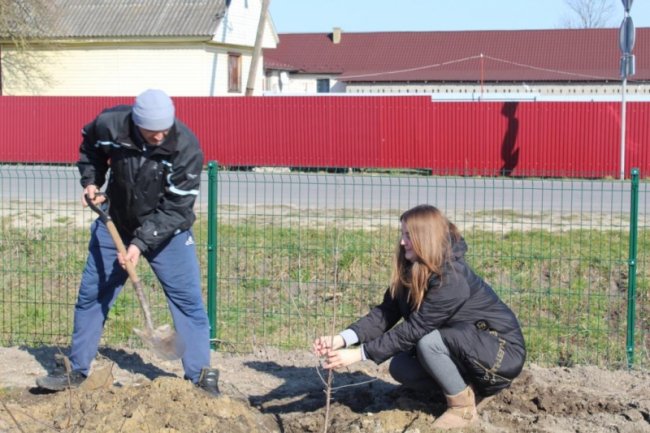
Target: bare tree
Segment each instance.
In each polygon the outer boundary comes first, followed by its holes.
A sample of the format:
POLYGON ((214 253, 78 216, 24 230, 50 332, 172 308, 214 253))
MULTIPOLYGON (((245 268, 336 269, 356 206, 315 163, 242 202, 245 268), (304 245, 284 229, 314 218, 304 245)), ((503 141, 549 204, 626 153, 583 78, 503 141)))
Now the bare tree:
POLYGON ((51 0, 0 0, 0 49, 2 53, 0 73, 0 94, 3 93, 5 77, 10 76, 17 82, 29 83, 31 87, 36 87, 40 83, 45 83, 48 79, 39 69, 38 61, 30 50, 33 40, 47 35, 47 28, 53 17, 54 8, 51 0))
POLYGON ((573 13, 571 15, 564 18, 562 27, 569 28, 601 28, 609 25, 615 13, 615 0, 564 0, 566 5, 570 8, 573 13))

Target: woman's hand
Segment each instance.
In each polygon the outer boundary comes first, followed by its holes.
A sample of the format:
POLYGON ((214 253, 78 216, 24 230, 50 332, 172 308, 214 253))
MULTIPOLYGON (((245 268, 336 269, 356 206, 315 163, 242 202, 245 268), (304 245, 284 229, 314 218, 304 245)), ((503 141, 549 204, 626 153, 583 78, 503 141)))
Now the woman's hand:
POLYGON ((323 363, 323 367, 327 369, 335 369, 348 366, 363 359, 362 356, 361 347, 357 347, 349 349, 332 350, 327 353, 325 362, 323 363))
POLYGON ((340 349, 345 347, 345 342, 343 338, 339 335, 333 336, 322 336, 315 339, 313 343, 313 349, 314 353, 318 356, 322 356, 326 355, 329 351, 334 350, 340 349))

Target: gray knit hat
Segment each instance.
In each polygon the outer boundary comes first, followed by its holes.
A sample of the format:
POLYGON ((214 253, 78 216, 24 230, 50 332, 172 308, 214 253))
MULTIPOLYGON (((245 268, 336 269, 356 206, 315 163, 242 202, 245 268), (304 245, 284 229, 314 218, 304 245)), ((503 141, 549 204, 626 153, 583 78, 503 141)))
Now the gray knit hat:
POLYGON ((173 125, 175 116, 175 110, 172 99, 166 93, 161 90, 155 89, 148 89, 136 97, 132 112, 132 117, 135 124, 140 127, 152 131, 163 131, 169 129, 173 125))

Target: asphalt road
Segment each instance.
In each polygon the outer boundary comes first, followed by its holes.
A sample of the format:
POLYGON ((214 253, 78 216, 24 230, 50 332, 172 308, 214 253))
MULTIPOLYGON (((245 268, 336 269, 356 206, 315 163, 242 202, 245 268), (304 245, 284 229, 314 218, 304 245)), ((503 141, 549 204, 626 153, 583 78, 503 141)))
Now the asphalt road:
MULTIPOLYGON (((444 209, 461 209, 467 211, 505 209, 526 213, 546 212, 577 213, 587 212, 625 214, 630 212, 631 181, 613 180, 537 179, 462 177, 439 177, 416 175, 321 174, 290 172, 235 172, 221 171, 217 178, 217 198, 219 206, 287 206, 302 209, 403 210, 418 204, 429 203, 444 209)), ((71 166, 42 166, 0 165, 0 191, 2 202, 9 200, 72 202, 80 200, 81 189, 76 168, 71 166)), ((207 207, 208 183, 207 172, 203 172, 201 196, 198 202, 201 207, 207 207)), ((640 183, 641 203, 649 196, 648 183, 640 183)))

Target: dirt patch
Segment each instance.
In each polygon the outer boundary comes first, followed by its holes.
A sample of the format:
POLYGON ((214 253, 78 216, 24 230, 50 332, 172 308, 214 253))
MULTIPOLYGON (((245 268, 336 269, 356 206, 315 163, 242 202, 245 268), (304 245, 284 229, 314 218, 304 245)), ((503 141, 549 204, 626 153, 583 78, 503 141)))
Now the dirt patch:
MULTIPOLYGON (((262 226, 269 225, 330 229, 335 226, 348 229, 377 230, 387 226, 395 227, 402 210, 391 210, 349 209, 345 210, 323 209, 312 209, 286 205, 220 205, 219 210, 219 222, 232 224, 246 220, 262 226)), ((464 232, 474 230, 492 231, 500 233, 515 231, 547 230, 555 232, 582 229, 586 227, 596 230, 610 230, 614 227, 623 230, 629 229, 629 215, 625 213, 601 212, 589 212, 582 210, 576 213, 570 210, 549 212, 520 212, 510 209, 496 209, 473 211, 455 211, 451 208, 446 215, 464 232)), ((29 201, 15 200, 5 209, 0 209, 0 218, 7 218, 12 228, 23 230, 30 236, 44 228, 61 227, 86 228, 97 217, 91 210, 82 208, 78 202, 64 202, 52 201, 44 203, 34 203, 29 201)), ((650 216, 643 214, 637 216, 639 227, 647 227, 650 223, 650 216)), ((206 214, 207 210, 197 203, 195 210, 200 217, 206 214)))
MULTIPOLYGON (((34 379, 53 367, 54 355, 59 349, 48 347, 33 349, 0 347, 0 398, 0 432, 24 433, 41 432, 200 432, 320 432, 324 430, 325 406, 324 386, 317 368, 318 360, 309 352, 265 350, 246 355, 213 354, 212 362, 221 372, 221 397, 214 399, 183 380, 179 362, 159 360, 147 351, 103 348, 93 368, 94 386, 53 394, 41 393, 34 388, 34 379)), ((640 433, 650 431, 650 371, 609 371, 594 367, 544 368, 532 365, 527 367, 511 388, 484 403, 480 411, 481 423, 471 432, 599 432, 640 433)), ((422 433, 431 431, 431 424, 445 409, 441 396, 417 393, 401 388, 387 375, 386 364, 379 366, 365 361, 335 375, 334 382, 335 391, 330 414, 329 432, 422 433)))

